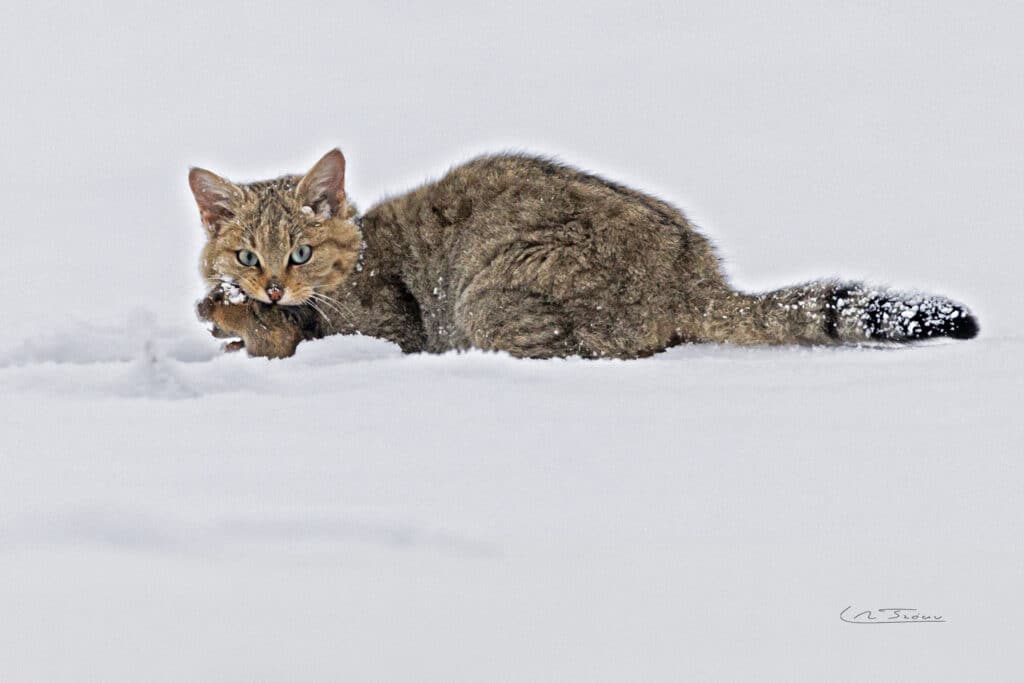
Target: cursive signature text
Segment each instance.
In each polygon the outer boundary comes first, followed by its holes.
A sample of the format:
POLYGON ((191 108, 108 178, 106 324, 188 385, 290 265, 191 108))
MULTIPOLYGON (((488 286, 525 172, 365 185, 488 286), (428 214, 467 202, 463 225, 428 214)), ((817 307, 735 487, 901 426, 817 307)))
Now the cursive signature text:
POLYGON ((895 624, 918 623, 946 623, 946 619, 940 615, 932 615, 922 614, 917 608, 882 608, 857 611, 852 606, 848 606, 840 612, 840 619, 845 622, 855 624, 895 624))

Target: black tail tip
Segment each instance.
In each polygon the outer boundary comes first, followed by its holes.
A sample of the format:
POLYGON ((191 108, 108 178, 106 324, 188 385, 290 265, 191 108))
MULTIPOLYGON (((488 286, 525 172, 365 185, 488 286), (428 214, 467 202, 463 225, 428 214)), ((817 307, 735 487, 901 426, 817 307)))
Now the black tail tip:
POLYGON ((961 340, 971 339, 977 336, 980 328, 976 319, 972 314, 962 314, 958 317, 947 320, 947 324, 946 335, 951 338, 961 340))

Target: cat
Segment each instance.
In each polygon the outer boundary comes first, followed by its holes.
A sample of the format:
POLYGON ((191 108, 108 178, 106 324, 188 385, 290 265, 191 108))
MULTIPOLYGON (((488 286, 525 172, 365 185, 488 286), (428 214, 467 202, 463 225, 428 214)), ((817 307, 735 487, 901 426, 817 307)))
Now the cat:
POLYGON ((307 174, 237 185, 199 167, 190 170, 189 180, 207 235, 200 268, 211 289, 197 309, 216 337, 237 339, 226 347, 271 358, 291 357, 300 342, 330 335, 359 333, 392 341, 406 353, 477 349, 504 351, 516 357, 642 358, 684 342, 730 343, 739 345, 901 343, 937 337, 968 339, 978 334, 978 322, 965 306, 942 297, 889 290, 854 282, 822 280, 753 295, 730 287, 712 247, 679 210, 657 198, 548 159, 518 154, 486 155, 454 168, 439 180, 380 203, 361 216, 344 191, 345 158, 337 148, 320 159, 307 174))

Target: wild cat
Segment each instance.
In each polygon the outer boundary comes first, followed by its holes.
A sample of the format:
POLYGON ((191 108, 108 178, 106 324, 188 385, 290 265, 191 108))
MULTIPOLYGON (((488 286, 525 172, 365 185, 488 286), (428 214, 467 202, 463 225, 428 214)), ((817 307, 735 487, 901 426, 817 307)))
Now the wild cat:
POLYGON ((639 358, 685 342, 830 345, 875 341, 901 343, 936 337, 974 338, 979 327, 967 307, 943 297, 888 290, 855 282, 822 280, 753 295, 731 288, 710 244, 677 208, 654 197, 544 158, 513 154, 479 157, 408 193, 381 202, 360 217, 344 190, 345 159, 337 148, 324 156, 307 174, 244 184, 232 183, 204 169, 193 168, 188 178, 208 234, 200 269, 212 289, 198 307, 201 319, 212 322, 214 336, 238 338, 228 348, 244 348, 253 356, 290 357, 301 341, 337 334, 359 333, 390 340, 409 353, 477 348, 504 351, 516 357, 639 358))

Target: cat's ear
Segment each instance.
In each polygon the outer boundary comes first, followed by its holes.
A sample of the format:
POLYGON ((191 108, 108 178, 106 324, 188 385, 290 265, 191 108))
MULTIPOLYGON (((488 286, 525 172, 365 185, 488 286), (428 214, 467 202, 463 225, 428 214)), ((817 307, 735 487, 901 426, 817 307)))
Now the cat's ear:
POLYGON ((241 198, 242 192, 236 185, 207 170, 199 168, 191 168, 189 175, 189 184, 199 208, 203 223, 211 234, 215 234, 224 220, 233 216, 233 208, 237 200, 241 198))
POLYGON ((345 173, 345 159, 339 149, 333 149, 321 158, 299 182, 296 191, 304 206, 309 206, 320 218, 329 218, 338 214, 340 207, 345 203, 344 177, 345 173))

